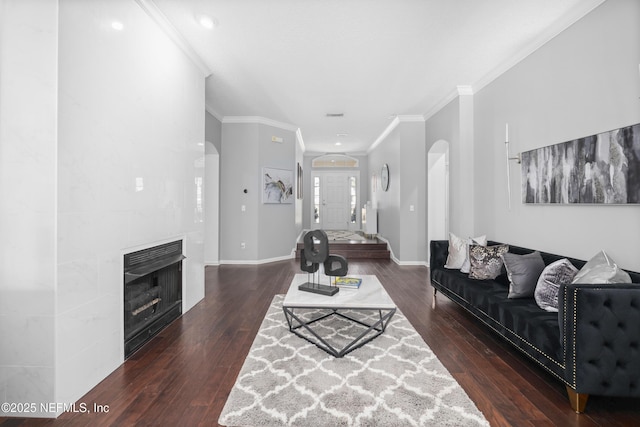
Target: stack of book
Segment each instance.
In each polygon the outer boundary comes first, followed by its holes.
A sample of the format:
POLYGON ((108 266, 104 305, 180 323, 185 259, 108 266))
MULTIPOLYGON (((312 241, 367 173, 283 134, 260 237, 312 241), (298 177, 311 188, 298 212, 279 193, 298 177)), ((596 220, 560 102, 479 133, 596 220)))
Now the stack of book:
POLYGON ((358 278, 348 277, 336 277, 335 282, 336 286, 344 288, 350 288, 355 289, 359 288, 362 282, 362 279, 358 278))

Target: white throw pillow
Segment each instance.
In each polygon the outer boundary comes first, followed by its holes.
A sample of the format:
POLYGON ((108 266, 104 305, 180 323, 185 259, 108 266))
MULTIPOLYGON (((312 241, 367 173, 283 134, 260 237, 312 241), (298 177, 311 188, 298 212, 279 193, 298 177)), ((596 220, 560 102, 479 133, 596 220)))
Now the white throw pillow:
POLYGON ((466 239, 463 239, 453 234, 454 233, 449 233, 449 238, 448 255, 446 263, 444 267, 448 269, 460 269, 463 264, 465 259, 466 247, 466 239))
POLYGON ((468 262, 468 245, 469 240, 480 242, 484 241, 484 245, 486 246, 486 236, 480 236, 472 239, 466 239, 459 237, 452 233, 449 233, 449 242, 447 262, 444 267, 448 269, 461 269, 467 259, 468 262))
POLYGON ((600 251, 582 267, 575 277, 572 283, 585 284, 601 284, 624 283, 631 283, 631 279, 628 273, 618 267, 616 263, 603 251, 600 251))

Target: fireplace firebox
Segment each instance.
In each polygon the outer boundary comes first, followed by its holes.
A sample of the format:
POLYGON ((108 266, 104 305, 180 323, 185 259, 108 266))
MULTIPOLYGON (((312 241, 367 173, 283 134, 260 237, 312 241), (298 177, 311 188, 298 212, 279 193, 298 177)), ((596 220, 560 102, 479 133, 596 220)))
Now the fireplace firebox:
POLYGON ((185 257, 182 250, 182 241, 178 240, 127 254, 124 255, 124 352, 125 359, 129 357, 182 313, 182 261, 185 257))

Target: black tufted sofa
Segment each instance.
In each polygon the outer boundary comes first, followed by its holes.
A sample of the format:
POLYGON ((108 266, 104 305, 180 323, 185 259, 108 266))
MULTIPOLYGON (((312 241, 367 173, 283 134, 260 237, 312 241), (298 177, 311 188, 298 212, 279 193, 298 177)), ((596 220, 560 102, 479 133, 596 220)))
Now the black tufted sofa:
MULTIPOLYGON (((552 313, 540 309, 533 298, 508 299, 508 279, 504 273, 494 280, 479 281, 469 278, 467 274, 444 268, 448 254, 448 240, 430 241, 430 279, 435 293, 439 291, 463 307, 565 384, 572 408, 577 412, 583 412, 589 395, 640 397, 640 273, 628 271, 634 283, 601 285, 585 284, 570 284, 561 287, 559 297, 559 313, 552 313)), ((585 265, 585 261, 548 253, 540 252, 546 265, 563 258, 568 258, 578 269, 585 265)), ((526 254, 534 250, 510 245, 509 253, 526 254)), ((500 243, 489 241, 490 245, 500 243)))

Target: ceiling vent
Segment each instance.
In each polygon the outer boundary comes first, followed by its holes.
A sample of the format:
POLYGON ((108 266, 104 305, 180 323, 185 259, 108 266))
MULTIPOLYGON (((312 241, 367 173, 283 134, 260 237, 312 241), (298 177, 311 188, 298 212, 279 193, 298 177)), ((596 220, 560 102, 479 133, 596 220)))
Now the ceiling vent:
POLYGON ((343 117, 344 115, 344 113, 328 113, 327 112, 326 117, 343 117))

